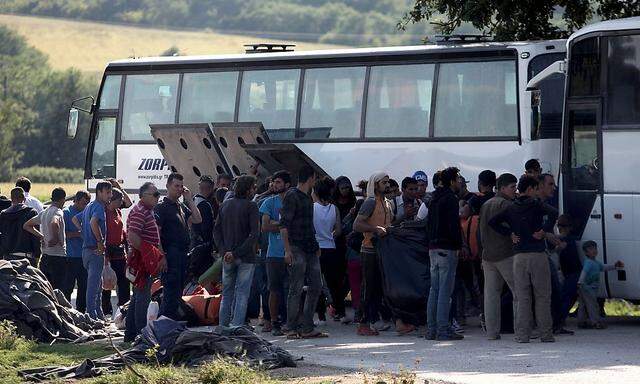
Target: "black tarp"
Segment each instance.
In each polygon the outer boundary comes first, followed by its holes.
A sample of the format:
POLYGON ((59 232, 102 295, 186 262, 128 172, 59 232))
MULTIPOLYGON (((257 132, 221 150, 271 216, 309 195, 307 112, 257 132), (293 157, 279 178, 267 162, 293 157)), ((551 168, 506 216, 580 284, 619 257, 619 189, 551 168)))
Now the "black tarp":
POLYGON ((60 291, 54 290, 44 275, 39 269, 32 267, 26 259, 20 260, 0 260, 0 320, 9 320, 15 324, 20 335, 42 342, 63 341, 70 341, 79 342, 97 338, 105 337, 104 332, 97 331, 103 327, 101 322, 94 321, 87 315, 72 308, 70 303, 66 300, 60 291))
POLYGON ((430 284, 430 271, 429 254, 427 234, 423 222, 412 222, 398 228, 390 228, 387 235, 377 240, 377 247, 383 280, 384 303, 390 308, 395 318, 401 318, 404 322, 416 325, 422 325, 426 323, 426 307, 430 284))
MULTIPOLYGON (((246 327, 230 328, 220 327, 204 330, 189 330, 183 322, 178 322, 162 316, 145 327, 130 349, 121 352, 128 363, 150 363, 145 351, 157 346, 156 357, 159 363, 186 366, 193 366, 222 357, 252 366, 267 369, 296 366, 294 359, 287 351, 261 338, 246 327)), ((100 359, 86 360, 74 367, 46 367, 23 370, 18 373, 26 380, 36 382, 57 379, 78 379, 94 377, 107 373, 116 373, 124 368, 123 360, 117 353, 100 359)))

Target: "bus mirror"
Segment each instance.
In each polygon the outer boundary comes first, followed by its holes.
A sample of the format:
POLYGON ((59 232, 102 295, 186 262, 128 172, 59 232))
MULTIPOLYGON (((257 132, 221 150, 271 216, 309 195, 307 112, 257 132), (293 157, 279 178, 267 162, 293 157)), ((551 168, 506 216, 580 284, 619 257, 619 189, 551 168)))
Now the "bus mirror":
POLYGON ((69 114, 67 128, 67 137, 71 139, 75 138, 77 131, 78 125, 79 113, 78 109, 74 108, 69 109, 69 114))

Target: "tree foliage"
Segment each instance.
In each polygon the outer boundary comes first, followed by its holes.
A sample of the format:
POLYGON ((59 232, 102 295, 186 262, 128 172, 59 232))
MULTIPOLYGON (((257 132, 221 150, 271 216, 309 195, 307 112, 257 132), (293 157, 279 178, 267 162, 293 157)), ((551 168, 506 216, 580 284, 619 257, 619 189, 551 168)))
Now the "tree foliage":
MULTIPOLYGON (((0 27, 0 180, 11 176, 14 168, 41 165, 70 168, 82 168, 84 161, 84 156, 87 139, 87 130, 80 130, 79 135, 73 140, 66 138, 66 127, 69 105, 72 100, 93 93, 97 87, 77 70, 53 71, 48 65, 46 56, 28 46, 24 39, 5 27, 0 27)), ((80 124, 87 124, 87 118, 83 116, 80 124)))
POLYGON ((594 18, 610 19, 640 15, 640 0, 471 0, 415 0, 413 5, 399 24, 400 29, 424 21, 432 23, 441 34, 452 34, 462 26, 469 24, 474 28, 484 34, 491 35, 498 41, 510 41, 564 38, 577 29, 585 25, 594 18))

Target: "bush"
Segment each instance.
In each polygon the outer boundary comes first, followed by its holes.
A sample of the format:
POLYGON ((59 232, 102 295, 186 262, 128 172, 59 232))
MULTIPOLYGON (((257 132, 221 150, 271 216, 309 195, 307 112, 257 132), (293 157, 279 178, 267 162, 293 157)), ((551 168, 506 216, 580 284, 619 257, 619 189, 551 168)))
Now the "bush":
POLYGON ((33 167, 24 168, 15 170, 13 180, 21 176, 24 176, 30 179, 32 183, 61 183, 66 184, 79 183, 83 183, 83 170, 81 169, 58 168, 38 166, 31 166, 33 167))
POLYGON ((21 338, 16 331, 16 327, 13 323, 8 320, 4 320, 0 322, 0 350, 11 350, 15 349, 16 345, 21 338))

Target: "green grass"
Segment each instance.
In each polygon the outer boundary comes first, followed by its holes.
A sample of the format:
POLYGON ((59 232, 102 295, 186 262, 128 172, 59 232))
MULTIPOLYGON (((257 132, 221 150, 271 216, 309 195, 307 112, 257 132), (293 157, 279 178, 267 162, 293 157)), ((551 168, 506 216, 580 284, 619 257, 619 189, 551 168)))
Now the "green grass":
MULTIPOLYGON (((50 200, 51 192, 54 188, 58 187, 62 187, 66 192, 68 197, 74 195, 78 190, 82 189, 86 189, 85 184, 73 184, 51 183, 32 183, 31 195, 35 196, 43 203, 50 200)), ((4 195, 9 197, 10 191, 14 187, 14 183, 7 182, 3 183, 0 183, 0 194, 4 195)))

